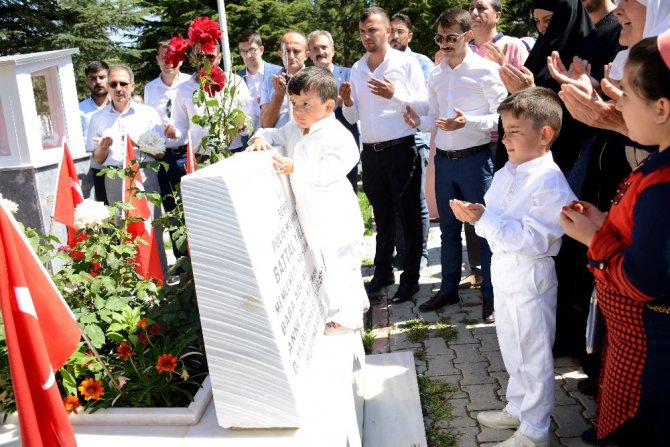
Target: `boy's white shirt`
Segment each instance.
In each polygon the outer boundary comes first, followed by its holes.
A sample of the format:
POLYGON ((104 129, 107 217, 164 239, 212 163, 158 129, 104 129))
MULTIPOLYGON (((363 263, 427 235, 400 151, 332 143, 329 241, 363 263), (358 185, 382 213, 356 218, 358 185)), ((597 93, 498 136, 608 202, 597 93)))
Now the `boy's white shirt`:
POLYGON ((491 186, 485 195, 486 210, 475 225, 476 234, 486 238, 493 254, 510 253, 536 258, 557 255, 561 245, 561 238, 564 233, 559 220, 561 208, 576 199, 563 174, 553 160, 551 151, 542 156, 519 165, 509 162, 495 174, 491 186))
POLYGON ((251 144, 255 138, 262 138, 273 146, 281 146, 285 148, 284 155, 292 159, 294 164, 293 173, 289 176, 301 225, 310 249, 316 249, 341 247, 362 239, 364 227, 357 198, 346 176, 359 161, 358 148, 351 133, 335 118, 334 113, 313 124, 305 136, 295 121, 291 120, 279 129, 271 128, 259 129, 249 142, 251 144))

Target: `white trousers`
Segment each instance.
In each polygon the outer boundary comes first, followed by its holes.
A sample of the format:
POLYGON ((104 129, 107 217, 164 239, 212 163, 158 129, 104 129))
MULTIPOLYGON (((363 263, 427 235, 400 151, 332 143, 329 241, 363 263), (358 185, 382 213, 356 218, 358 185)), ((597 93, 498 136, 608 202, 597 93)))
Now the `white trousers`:
POLYGON ((549 257, 536 259, 519 255, 493 254, 491 266, 491 274, 495 297, 496 328, 502 357, 509 376, 509 383, 506 391, 507 405, 506 410, 521 421, 520 432, 530 438, 536 440, 548 440, 550 425, 550 417, 555 403, 555 385, 552 349, 555 336, 557 281, 553 259, 549 257))
POLYGON ((361 241, 358 240, 348 245, 335 248, 325 248, 321 250, 326 268, 326 273, 324 285, 329 303, 329 310, 327 322, 334 322, 351 329, 359 329, 363 327, 363 315, 369 308, 370 304, 365 290, 361 273, 362 248, 361 241))

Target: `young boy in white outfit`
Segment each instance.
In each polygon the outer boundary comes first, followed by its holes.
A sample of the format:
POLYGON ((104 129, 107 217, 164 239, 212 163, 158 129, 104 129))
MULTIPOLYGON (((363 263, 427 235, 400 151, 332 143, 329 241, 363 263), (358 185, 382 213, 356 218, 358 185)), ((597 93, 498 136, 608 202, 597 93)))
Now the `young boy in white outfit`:
POLYGON ((492 251, 491 274, 495 297, 496 329, 504 364, 510 377, 506 393, 507 405, 503 411, 480 412, 477 417, 480 424, 496 429, 519 428, 512 436, 496 447, 549 447, 550 416, 554 406, 554 379, 552 347, 554 341, 557 282, 553 259, 559 250, 563 233, 559 218, 562 206, 576 199, 558 166, 554 162, 549 148, 561 129, 562 113, 560 101, 555 92, 545 88, 534 87, 523 90, 507 98, 498 108, 505 132, 504 141, 510 161, 496 174, 484 199, 487 206, 454 200, 450 204, 457 219, 475 224, 476 233, 487 239, 492 251))
POLYGON ((285 155, 273 154, 275 171, 289 175, 300 223, 310 249, 322 253, 327 272, 324 284, 329 301, 329 313, 325 334, 333 334, 358 329, 363 326, 363 314, 369 309, 369 301, 363 285, 360 269, 362 257, 361 244, 364 228, 358 201, 346 176, 359 161, 358 148, 352 135, 333 115, 338 95, 335 77, 329 70, 317 67, 308 67, 293 76, 287 86, 293 111, 293 119, 279 129, 268 128, 259 130, 250 140, 248 150, 268 150, 272 145, 285 147, 285 155))

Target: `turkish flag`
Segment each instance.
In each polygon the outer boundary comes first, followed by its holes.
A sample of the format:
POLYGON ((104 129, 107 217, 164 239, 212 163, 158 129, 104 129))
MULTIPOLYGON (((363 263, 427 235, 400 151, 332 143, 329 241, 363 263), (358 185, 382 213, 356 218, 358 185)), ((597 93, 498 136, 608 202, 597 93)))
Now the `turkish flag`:
POLYGON ((127 136, 125 163, 125 169, 133 168, 134 177, 124 177, 124 203, 132 204, 132 208, 126 211, 126 218, 136 217, 144 220, 128 223, 128 230, 133 236, 133 240, 140 236, 147 244, 139 243, 135 260, 137 272, 146 279, 155 279, 160 286, 164 283, 163 273, 158 250, 157 237, 155 230, 151 224, 152 220, 150 211, 146 197, 138 198, 136 192, 144 192, 139 165, 135 158, 130 137, 127 136))
POLYGON ((195 172, 197 165, 195 157, 195 154, 193 150, 190 130, 188 133, 188 137, 186 155, 186 174, 189 174, 195 172))
POLYGON ((74 238, 77 230, 74 224, 74 211, 77 205, 84 201, 83 196, 79 180, 67 143, 64 143, 63 157, 61 163, 59 171, 53 215, 54 220, 67 226, 68 234, 68 245, 73 248, 80 239, 74 238))
POLYGON ((30 246, 27 240, 14 219, 4 206, 0 204, 0 298, 13 387, 18 411, 22 445, 31 447, 76 446, 74 432, 66 413, 54 374, 75 351, 80 340, 80 330, 74 316, 30 246))

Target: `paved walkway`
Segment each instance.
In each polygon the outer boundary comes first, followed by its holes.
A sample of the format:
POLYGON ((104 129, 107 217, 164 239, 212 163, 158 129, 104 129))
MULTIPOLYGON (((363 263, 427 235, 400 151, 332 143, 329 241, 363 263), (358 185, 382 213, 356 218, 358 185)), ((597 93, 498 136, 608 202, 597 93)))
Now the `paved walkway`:
MULTIPOLYGON (((461 304, 447 306, 438 312, 419 312, 418 307, 438 290, 440 282, 439 239, 439 227, 432 223, 429 238, 429 256, 430 266, 422 274, 420 291, 412 301, 396 305, 387 304, 387 297, 372 305, 372 317, 377 339, 374 346, 374 353, 408 350, 416 352, 415 356, 417 372, 453 384, 457 390, 449 399, 453 408, 451 421, 438 423, 438 427, 459 434, 458 447, 491 446, 511 436, 513 430, 496 430, 480 427, 475 418, 479 411, 501 409, 505 406, 504 395, 508 379, 499 349, 494 325, 481 324, 481 297, 478 289, 460 291, 461 304), (452 341, 446 341, 433 331, 429 331, 429 338, 422 342, 413 343, 408 340, 406 330, 401 328, 403 322, 421 317, 429 324, 447 320, 453 326, 457 336, 452 341)), ((555 359, 556 385, 556 404, 552 419, 552 447, 564 446, 575 447, 588 445, 581 441, 580 434, 590 426, 588 421, 595 416, 595 405, 592 398, 583 395, 577 391, 577 381, 584 377, 576 360, 569 358, 555 359)), ((366 238, 368 257, 372 259, 374 251, 374 238, 366 238)), ((397 285, 389 289, 389 298, 395 292, 397 285)), ((464 251, 463 259, 467 263, 467 256, 464 251)))

